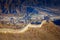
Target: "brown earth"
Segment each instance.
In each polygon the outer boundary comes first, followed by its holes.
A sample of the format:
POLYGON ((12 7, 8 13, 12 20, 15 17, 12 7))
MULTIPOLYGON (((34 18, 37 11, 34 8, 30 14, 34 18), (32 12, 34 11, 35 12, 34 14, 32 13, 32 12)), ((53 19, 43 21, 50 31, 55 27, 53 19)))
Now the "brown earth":
MULTIPOLYGON (((17 30, 5 29, 0 29, 0 40, 60 40, 60 27, 57 26, 50 21, 49 22, 43 21, 41 25, 41 27, 29 27, 33 25, 31 25, 26 29, 27 30, 23 32, 19 32, 22 30, 17 30)), ((35 24, 35 26, 36 26, 36 25, 35 24)))

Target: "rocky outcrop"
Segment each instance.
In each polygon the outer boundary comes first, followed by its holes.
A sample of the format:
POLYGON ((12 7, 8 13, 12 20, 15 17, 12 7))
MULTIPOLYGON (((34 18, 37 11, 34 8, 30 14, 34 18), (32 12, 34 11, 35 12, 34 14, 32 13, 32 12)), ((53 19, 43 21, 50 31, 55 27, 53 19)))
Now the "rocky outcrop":
POLYGON ((33 26, 35 25, 29 24, 31 26, 28 26, 21 30, 9 30, 5 29, 5 31, 0 29, 0 39, 3 40, 60 40, 60 28, 56 26, 53 22, 49 21, 50 22, 43 21, 40 27, 36 27, 38 26, 36 24, 34 28, 33 26), (27 29, 24 31, 22 30, 27 29), (23 31, 23 32, 22 33, 22 31, 23 31))

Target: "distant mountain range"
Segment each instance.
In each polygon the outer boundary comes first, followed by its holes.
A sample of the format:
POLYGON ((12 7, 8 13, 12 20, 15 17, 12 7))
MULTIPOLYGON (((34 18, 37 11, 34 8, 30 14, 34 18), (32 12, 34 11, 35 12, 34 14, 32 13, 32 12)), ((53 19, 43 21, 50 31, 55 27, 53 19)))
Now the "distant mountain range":
POLYGON ((5 15, 6 14, 11 16, 12 15, 12 16, 16 16, 17 15, 17 16, 23 17, 23 19, 25 19, 28 20, 30 17, 32 17, 31 15, 33 15, 34 16, 34 14, 38 14, 38 15, 41 15, 42 14, 42 15, 49 15, 52 20, 54 18, 54 19, 60 19, 60 0, 0 0, 0 15, 5 15), (11 14, 11 15, 10 14, 11 14))
POLYGON ((7 14, 10 13, 10 14, 17 14, 17 10, 16 9, 18 9, 20 11, 20 13, 23 13, 24 12, 24 13, 27 13, 27 12, 32 12, 33 9, 32 8, 30 8, 32 6, 32 7, 41 7, 41 6, 44 6, 44 7, 59 7, 60 6, 60 1, 59 0, 49 0, 49 1, 48 0, 0 0, 0 13, 7 14), (28 8, 29 7, 29 8, 28 8), (28 10, 28 11, 27 11, 28 10))

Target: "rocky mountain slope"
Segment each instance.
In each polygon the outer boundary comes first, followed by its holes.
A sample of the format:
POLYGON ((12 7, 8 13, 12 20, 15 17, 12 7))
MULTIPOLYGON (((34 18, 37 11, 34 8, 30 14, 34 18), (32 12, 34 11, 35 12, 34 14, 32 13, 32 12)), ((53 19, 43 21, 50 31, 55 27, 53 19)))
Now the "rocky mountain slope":
POLYGON ((34 26, 33 28, 34 25, 30 24, 29 25, 31 26, 28 26, 25 28, 21 30, 12 30, 8 29, 10 30, 4 29, 6 30, 0 30, 0 39, 3 40, 60 40, 60 27, 56 26, 53 22, 49 21, 50 22, 43 21, 41 25, 42 26, 37 27, 39 25, 35 25, 35 28, 34 26), (22 30, 26 29, 25 31, 21 32, 22 30))

